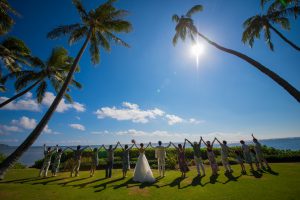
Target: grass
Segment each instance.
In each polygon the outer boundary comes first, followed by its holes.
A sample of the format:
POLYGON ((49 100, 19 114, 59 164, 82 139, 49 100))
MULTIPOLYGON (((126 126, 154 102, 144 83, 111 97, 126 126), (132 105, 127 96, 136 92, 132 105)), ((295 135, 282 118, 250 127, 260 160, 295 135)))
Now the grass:
MULTIPOLYGON (((89 172, 85 171, 81 172, 79 177, 74 178, 70 178, 67 172, 60 173, 58 177, 40 178, 36 177, 38 173, 38 169, 10 170, 6 177, 6 179, 0 182, 0 199, 96 199, 115 200, 126 199, 153 199, 189 199, 212 199, 216 200, 221 199, 238 199, 245 200, 249 199, 253 200, 260 199, 269 200, 269 199, 292 200, 300 199, 300 163, 284 163, 280 164, 272 164, 272 171, 265 171, 261 173, 250 174, 248 169, 248 175, 241 175, 239 165, 233 166, 234 173, 230 176, 225 176, 222 168, 218 177, 215 180, 208 175, 202 178, 196 177, 196 171, 193 167, 184 180, 180 179, 180 172, 175 170, 167 171, 166 176, 153 184, 146 184, 134 183, 132 180, 132 169, 128 175, 128 178, 122 179, 121 170, 114 170, 112 179, 104 179, 104 170, 97 171, 94 177, 89 178, 89 172)), ((211 174, 211 170, 206 166, 207 174, 211 174)), ((154 176, 158 175, 157 170, 153 170, 154 176)))

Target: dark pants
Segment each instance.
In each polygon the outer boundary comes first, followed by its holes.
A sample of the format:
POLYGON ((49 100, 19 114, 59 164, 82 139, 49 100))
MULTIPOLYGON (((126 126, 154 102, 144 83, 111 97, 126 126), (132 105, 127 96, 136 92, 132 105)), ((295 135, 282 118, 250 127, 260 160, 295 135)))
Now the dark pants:
POLYGON ((112 173, 113 163, 112 161, 107 161, 106 170, 105 168, 106 172, 106 178, 111 178, 112 173))

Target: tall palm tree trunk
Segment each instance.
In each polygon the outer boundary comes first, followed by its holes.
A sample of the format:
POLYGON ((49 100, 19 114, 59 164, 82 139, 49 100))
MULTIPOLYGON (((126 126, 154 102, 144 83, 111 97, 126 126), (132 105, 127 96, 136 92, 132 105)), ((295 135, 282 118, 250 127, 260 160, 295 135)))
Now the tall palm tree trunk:
POLYGON ((300 103, 300 92, 288 82, 281 77, 277 74, 266 67, 257 61, 247 56, 246 55, 231 49, 226 48, 212 41, 202 34, 198 32, 197 32, 199 36, 206 40, 208 43, 212 45, 218 49, 228 53, 236 56, 240 58, 249 63, 262 72, 272 79, 278 84, 282 87, 300 103))
POLYGON ((68 87, 68 85, 71 81, 75 70, 80 59, 83 54, 91 37, 91 30, 89 30, 89 32, 85 41, 83 45, 77 55, 72 65, 65 81, 62 87, 54 100, 48 110, 43 117, 39 123, 22 144, 9 156, 0 164, 0 180, 4 179, 4 177, 7 171, 22 155, 35 141, 41 133, 55 111, 60 102, 64 95, 68 87))
POLYGON ((281 38, 287 43, 295 49, 299 51, 300 51, 300 47, 295 44, 289 40, 281 33, 274 27, 270 24, 268 24, 271 29, 281 38))
POLYGON ((4 107, 6 105, 19 97, 25 94, 31 90, 38 84, 43 80, 39 80, 37 81, 33 84, 23 91, 8 99, 0 104, 0 108, 4 107))

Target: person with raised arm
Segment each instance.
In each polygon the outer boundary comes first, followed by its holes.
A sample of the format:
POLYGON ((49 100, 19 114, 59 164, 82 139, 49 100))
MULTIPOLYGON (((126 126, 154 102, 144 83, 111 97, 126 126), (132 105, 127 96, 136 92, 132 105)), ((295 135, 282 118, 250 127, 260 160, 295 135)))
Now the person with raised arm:
POLYGON ((220 144, 221 148, 221 158, 223 166, 225 167, 226 173, 232 173, 233 171, 230 166, 228 157, 229 157, 230 148, 227 145, 227 141, 225 140, 222 141, 222 143, 216 138, 214 139, 220 144))
POLYGON ((98 154, 99 150, 103 147, 101 145, 98 149, 96 146, 93 150, 91 147, 92 152, 91 157, 91 166, 90 173, 90 177, 93 177, 97 167, 99 163, 99 159, 98 154))
POLYGON ((62 148, 58 148, 58 145, 56 148, 56 153, 54 153, 54 159, 52 164, 52 168, 51 170, 52 176, 57 176, 57 174, 59 171, 61 157, 64 152, 65 151, 69 148, 68 147, 63 150, 62 148))
POLYGON ((201 176, 200 168, 202 169, 203 175, 204 177, 205 175, 205 171, 203 163, 201 156, 201 138, 198 144, 195 140, 194 143, 190 142, 188 139, 184 139, 188 142, 189 142, 193 149, 194 155, 194 161, 197 169, 198 175, 199 176, 201 176))
POLYGON ((253 167, 252 160, 250 152, 250 147, 247 145, 246 145, 244 140, 241 140, 240 142, 242 146, 240 147, 242 147, 243 155, 245 162, 249 164, 252 172, 253 171, 254 171, 253 167))
POLYGON ((182 173, 181 178, 185 178, 186 176, 186 172, 190 171, 189 170, 186 160, 185 155, 185 151, 186 140, 184 141, 184 145, 178 144, 178 146, 177 148, 175 144, 171 142, 171 143, 177 151, 178 160, 179 168, 181 172, 182 173))
POLYGON ((158 165, 158 169, 160 176, 161 177, 165 177, 165 165, 166 153, 166 149, 170 147, 171 145, 171 144, 170 142, 168 146, 165 146, 167 147, 162 146, 162 142, 160 141, 158 141, 158 146, 154 147, 152 146, 151 142, 149 143, 151 147, 155 149, 155 158, 157 159, 158 165))
POLYGON ((43 164, 39 172, 39 177, 47 177, 47 174, 51 163, 51 159, 53 154, 57 149, 56 148, 52 150, 51 151, 51 147, 46 147, 46 144, 43 145, 44 151, 44 159, 43 164))
POLYGON ((130 168, 130 160, 129 153, 131 149, 132 149, 135 144, 133 143, 129 148, 127 144, 126 144, 123 149, 123 147, 119 141, 119 144, 122 150, 123 150, 122 155, 122 168, 123 178, 127 177, 127 172, 130 168))
POLYGON ((112 174, 113 165, 114 159, 114 152, 117 148, 119 144, 119 142, 117 142, 116 147, 115 145, 114 149, 112 145, 109 145, 109 147, 107 150, 103 144, 102 146, 105 150, 107 153, 107 162, 105 170, 106 174, 105 178, 111 178, 112 174))
POLYGON ((70 147, 68 148, 71 149, 74 153, 74 164, 73 164, 71 172, 70 177, 73 177, 74 172, 75 173, 75 177, 79 176, 79 171, 81 162, 82 154, 85 149, 90 148, 90 146, 86 146, 83 148, 82 149, 80 145, 79 145, 75 148, 77 149, 74 149, 70 147))
POLYGON ((240 150, 235 150, 234 153, 236 157, 236 161, 240 164, 242 172, 241 170, 242 175, 243 174, 246 174, 246 172, 243 159, 242 158, 242 154, 240 150))
POLYGON ((268 169, 271 169, 266 159, 264 158, 261 145, 258 141, 257 138, 256 139, 252 133, 252 135, 253 141, 255 145, 254 144, 254 149, 256 153, 256 157, 258 161, 261 165, 262 168, 264 168, 264 164, 262 163, 265 163, 268 169))
POLYGON ((143 143, 140 144, 140 147, 137 146, 135 140, 132 140, 132 143, 135 144, 135 145, 139 152, 139 156, 135 166, 133 180, 139 182, 143 183, 147 182, 152 183, 156 181, 154 177, 151 169, 147 159, 145 155, 145 149, 151 144, 149 143, 145 148, 143 143))
POLYGON ((216 161, 214 152, 213 151, 213 145, 216 139, 215 138, 211 144, 210 141, 205 142, 201 136, 201 139, 207 148, 207 154, 210 164, 212 170, 212 174, 216 176, 219 169, 216 161))

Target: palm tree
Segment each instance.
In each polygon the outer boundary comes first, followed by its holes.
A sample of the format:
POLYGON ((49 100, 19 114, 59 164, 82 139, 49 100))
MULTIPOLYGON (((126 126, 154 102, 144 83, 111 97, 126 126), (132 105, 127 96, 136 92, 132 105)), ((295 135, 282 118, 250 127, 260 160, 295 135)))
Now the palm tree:
MULTIPOLYGON (((275 32, 278 36, 295 49, 300 51, 300 47, 295 44, 284 36, 281 32, 274 27, 274 25, 279 25, 286 30, 290 30, 290 25, 288 17, 290 15, 295 15, 295 7, 282 8, 282 6, 278 6, 275 1, 270 7, 266 15, 256 15, 247 19, 243 24, 244 28, 244 33, 243 31, 242 39, 243 43, 248 43, 252 47, 254 43, 254 38, 260 38, 260 33, 264 30, 264 38, 272 52, 274 48, 271 38, 271 30, 275 32)), ((297 15, 300 11, 300 9, 298 9, 298 13, 296 12, 297 15)))
POLYGON ((15 22, 11 16, 11 14, 19 16, 17 15, 19 15, 16 10, 13 9, 10 5, 7 0, 0 0, 0 35, 4 35, 5 34, 11 29, 15 22))
POLYGON ((28 65, 32 65, 36 60, 31 56, 31 52, 30 50, 23 41, 14 37, 9 37, 5 39, 0 43, 0 75, 1 91, 5 91, 4 81, 2 78, 2 72, 5 67, 9 72, 17 72, 21 70, 22 66, 22 64, 28 65))
POLYGON ((193 7, 186 13, 188 14, 183 15, 180 17, 177 15, 173 15, 172 19, 177 23, 176 26, 175 31, 176 31, 175 35, 173 39, 173 44, 176 45, 179 37, 180 39, 185 40, 187 36, 191 38, 193 42, 195 40, 195 36, 198 36, 202 38, 211 45, 220 50, 238 57, 239 58, 247 62, 256 68, 269 77, 282 87, 300 103, 300 92, 288 82, 272 71, 257 61, 251 58, 246 55, 239 52, 222 46, 212 41, 204 35, 198 31, 191 18, 191 15, 204 9, 201 5, 197 5, 193 7))
POLYGON ((129 13, 124 10, 119 10, 114 7, 113 4, 116 0, 109 0, 95 9, 87 12, 79 0, 72 0, 81 18, 81 23, 74 24, 65 26, 61 26, 55 29, 48 34, 48 37, 52 39, 65 35, 69 35, 69 41, 71 44, 85 37, 85 40, 75 59, 65 80, 65 81, 56 97, 47 111, 37 126, 17 149, 0 164, 0 179, 3 179, 6 172, 17 160, 33 143, 41 133, 53 114, 66 91, 68 86, 72 79, 73 74, 80 59, 89 42, 90 44, 90 49, 91 59, 93 63, 97 63, 100 61, 99 48, 101 46, 106 50, 110 50, 110 42, 111 40, 118 44, 129 47, 129 45, 116 36, 115 33, 128 32, 132 29, 131 23, 121 19, 129 13))
MULTIPOLYGON (((46 62, 39 61, 38 66, 35 66, 33 70, 27 70, 16 72, 11 73, 5 77, 16 77, 15 86, 16 91, 24 90, 18 93, 12 97, 1 103, 0 104, 0 109, 9 103, 25 94, 37 86, 36 93, 38 103, 41 103, 45 94, 46 90, 48 86, 47 79, 49 81, 57 93, 58 93, 73 62, 73 58, 69 56, 67 50, 62 47, 58 47, 53 49, 50 56, 46 62), (37 72, 36 68, 40 68, 37 72)), ((71 84, 81 89, 81 84, 73 79, 71 84)), ((66 93, 65 95, 66 99, 72 102, 71 96, 66 93)), ((79 70, 78 66, 77 68, 78 72, 79 70)))

